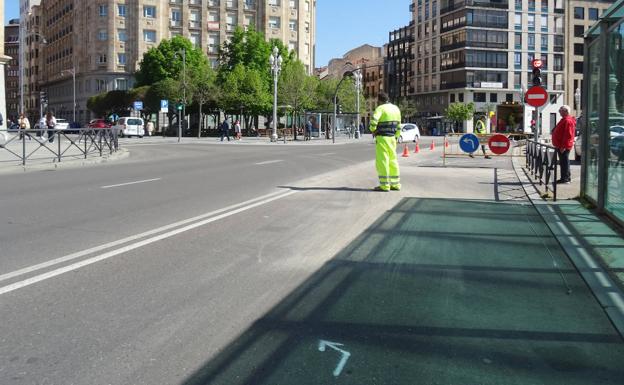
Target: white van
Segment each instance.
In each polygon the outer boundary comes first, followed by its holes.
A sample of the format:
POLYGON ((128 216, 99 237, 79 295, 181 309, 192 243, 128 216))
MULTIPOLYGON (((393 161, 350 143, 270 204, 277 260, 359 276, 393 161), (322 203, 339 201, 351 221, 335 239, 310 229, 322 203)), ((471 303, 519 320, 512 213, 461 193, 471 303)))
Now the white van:
POLYGON ((144 122, 142 118, 132 117, 121 117, 113 127, 121 137, 125 137, 136 136, 140 137, 140 138, 144 136, 144 122))

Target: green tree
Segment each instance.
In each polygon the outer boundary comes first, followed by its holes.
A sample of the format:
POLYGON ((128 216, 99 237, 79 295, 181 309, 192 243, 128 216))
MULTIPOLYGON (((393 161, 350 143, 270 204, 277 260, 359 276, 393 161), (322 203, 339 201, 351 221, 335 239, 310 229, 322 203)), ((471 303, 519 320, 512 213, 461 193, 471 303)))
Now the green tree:
POLYGON ((170 104, 169 110, 167 114, 169 125, 171 128, 173 117, 177 114, 173 107, 177 101, 181 101, 182 97, 182 92, 177 81, 173 79, 167 78, 153 84, 146 92, 144 102, 144 106, 151 111, 160 111, 160 100, 169 100, 170 104))
MULTIPOLYGON (((278 83, 278 92, 279 104, 291 106, 291 110, 296 116, 302 113, 307 109, 311 108, 313 104, 315 87, 316 87, 316 78, 308 75, 305 71, 304 65, 298 60, 294 60, 283 66, 278 83)), ((294 130, 294 137, 296 141, 296 130, 294 130)))
POLYGON ((210 102, 215 107, 219 98, 220 90, 216 83, 216 72, 209 66, 205 66, 205 68, 195 68, 189 73, 190 77, 190 81, 191 93, 195 102, 197 103, 199 111, 199 117, 198 138, 200 138, 203 127, 203 120, 202 108, 205 104, 210 102))
POLYGON ((467 103, 456 102, 449 105, 445 111, 445 114, 448 119, 456 122, 456 124, 470 119, 473 117, 475 110, 475 106, 473 102, 467 103))
MULTIPOLYGON (((268 91, 262 75, 257 70, 246 67, 238 63, 230 73, 224 74, 224 79, 221 85, 220 100, 219 105, 227 113, 237 113, 245 110, 248 120, 251 116, 258 115, 267 115, 271 108, 271 95, 268 91)), ((249 126, 250 120, 245 122, 249 126)))
POLYGON ((398 106, 401 111, 402 117, 404 121, 410 121, 410 117, 411 118, 415 115, 418 110, 416 106, 415 100, 405 97, 399 100, 398 106))
POLYGON ((115 90, 90 97, 87 102, 87 108, 92 111, 97 115, 103 117, 113 113, 123 116, 128 114, 132 101, 131 95, 128 91, 122 90, 115 90))
POLYGON ((167 78, 179 79, 184 65, 181 51, 185 51, 186 61, 186 68, 190 70, 198 67, 207 66, 208 63, 207 58, 201 50, 194 47, 192 43, 187 39, 181 36, 176 36, 169 40, 162 40, 158 47, 152 48, 145 53, 142 60, 139 65, 139 69, 135 75, 137 86, 150 85, 167 78))

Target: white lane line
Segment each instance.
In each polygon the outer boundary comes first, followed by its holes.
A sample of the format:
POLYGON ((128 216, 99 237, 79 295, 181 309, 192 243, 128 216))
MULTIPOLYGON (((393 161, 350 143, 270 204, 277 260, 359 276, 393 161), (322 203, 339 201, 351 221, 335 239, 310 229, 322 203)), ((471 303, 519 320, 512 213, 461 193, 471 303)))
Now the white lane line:
POLYGON ((117 187, 131 185, 150 182, 161 180, 161 178, 154 178, 152 179, 143 180, 137 181, 124 183, 112 185, 105 186, 101 186, 102 189, 105 189, 117 187))
POLYGON ((276 163, 283 162, 283 160, 270 160, 272 161, 267 161, 263 162, 255 163, 255 165, 263 165, 276 163))
POLYGON ((0 295, 34 284, 39 282, 98 262, 156 242, 225 218, 294 194, 298 191, 290 191, 252 204, 251 204, 223 214, 186 226, 131 244, 73 264, 11 284, 0 288, 0 295))
POLYGON ((213 211, 157 228, 138 234, 127 237, 122 239, 97 246, 61 257, 45 262, 8 273, 0 275, 0 282, 6 280, 69 261, 133 241, 165 231, 185 225, 235 209, 253 204, 259 201, 265 201, 276 196, 281 197, 282 191, 272 193, 213 211))

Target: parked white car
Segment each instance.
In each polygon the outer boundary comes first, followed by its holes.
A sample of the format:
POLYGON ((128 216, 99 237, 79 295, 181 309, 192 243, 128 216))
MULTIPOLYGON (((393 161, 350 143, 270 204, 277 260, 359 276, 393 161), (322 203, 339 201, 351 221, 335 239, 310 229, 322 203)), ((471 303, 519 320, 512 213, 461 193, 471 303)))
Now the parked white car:
POLYGON ((417 125, 413 123, 403 123, 401 129, 401 133, 398 139, 399 144, 407 141, 416 142, 420 140, 420 133, 419 129, 417 125))
POLYGON ((117 130, 118 134, 123 137, 137 136, 140 138, 144 136, 144 122, 142 118, 132 117, 120 117, 116 123, 113 128, 117 130))
POLYGON ((67 130, 69 126, 68 120, 60 118, 56 118, 56 124, 55 129, 60 130, 67 130))

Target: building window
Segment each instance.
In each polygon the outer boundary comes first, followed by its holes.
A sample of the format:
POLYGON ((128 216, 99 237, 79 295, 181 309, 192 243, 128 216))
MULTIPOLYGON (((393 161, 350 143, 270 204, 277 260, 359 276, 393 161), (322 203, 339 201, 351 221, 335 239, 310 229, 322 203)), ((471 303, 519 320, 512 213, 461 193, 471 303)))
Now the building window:
POLYGON ((118 53, 117 56, 117 63, 121 65, 125 65, 126 63, 126 54, 124 53, 118 53))
POLYGON ((126 15, 126 5, 124 4, 118 4, 118 16, 123 17, 127 16, 126 15))
POLYGON ((580 62, 575 61, 574 64, 574 73, 577 74, 583 74, 583 63, 582 61, 580 62))
POLYGON ((179 9, 171 9, 170 24, 172 26, 177 27, 181 26, 181 10, 179 9))
POLYGON ((528 25, 528 30, 530 31, 534 31, 535 29, 535 14, 529 14, 527 15, 528 25))
POLYGON ((100 41, 104 41, 108 40, 108 36, 107 31, 108 30, 102 29, 98 31, 98 40, 100 41))
POLYGON ((234 31, 238 23, 237 17, 237 13, 228 13, 226 16, 226 30, 229 31, 234 31))
POLYGON ((540 27, 542 32, 547 32, 548 30, 548 18, 546 15, 542 15, 541 17, 540 15, 540 27))
POLYGON ((584 31, 584 26, 580 25, 575 25, 574 28, 574 36, 577 37, 583 37, 584 31))
POLYGON ((463 93, 459 93, 458 95, 459 99, 459 102, 464 102, 464 95, 463 93))
POLYGON ((292 9, 297 9, 298 7, 298 0, 289 0, 289 7, 292 9))
POLYGON ((530 33, 529 32, 527 42, 528 40, 528 50, 535 50, 535 35, 534 33, 530 33))
POLYGON ((290 51, 294 51, 296 52, 297 43, 292 41, 289 41, 288 46, 288 50, 290 51))
POLYGON ((154 6, 144 6, 143 11, 143 16, 147 18, 155 18, 156 16, 156 7, 154 6))
POLYGON ((514 16, 514 26, 516 30, 521 30, 522 28, 522 14, 520 13, 515 13, 514 16))
POLYGON ((548 35, 541 35, 541 52, 548 51, 548 35))
POLYGON ((107 16, 108 12, 108 6, 106 5, 99 5, 99 16, 103 17, 107 16))
POLYGON ((127 90, 128 88, 128 83, 127 79, 119 78, 120 79, 115 79, 115 89, 118 90, 127 90))
POLYGON ((119 29, 118 32, 118 40, 123 42, 127 41, 127 34, 125 29, 119 29))
POLYGON ((577 19, 583 20, 584 18, 584 8, 582 7, 574 7, 574 18, 577 19))
POLYGON ((269 6, 280 6, 280 0, 269 0, 268 2, 269 6))
POLYGON ((515 49, 521 49, 522 47, 522 33, 516 32, 514 35, 514 43, 515 49))
POLYGON ((274 29, 279 29, 280 27, 280 18, 278 17, 273 16, 269 17, 269 23, 268 21, 269 28, 274 29))
POLYGON ((491 93, 490 96, 490 103, 497 103, 498 100, 497 95, 496 93, 491 93))
POLYGON ((588 11, 588 16, 589 20, 598 20, 599 16, 599 10, 595 8, 589 8, 588 11))
POLYGON ((212 33, 208 35, 208 53, 213 54, 217 54, 218 52, 220 41, 219 34, 213 33, 212 33))
POLYGON ((574 46, 574 55, 583 55, 584 53, 584 45, 581 43, 575 43, 574 46))
POLYGON ((304 7, 305 12, 310 12, 310 5, 309 1, 306 0, 305 3, 305 9, 304 7))
POLYGON ((99 55, 98 58, 98 64, 105 64, 107 62, 107 58, 106 55, 99 55))
POLYGON ((96 79, 95 82, 95 90, 98 91, 106 91, 106 81, 102 79, 96 79))
POLYGON ((451 93, 450 96, 450 103, 454 103, 456 99, 455 96, 455 94, 451 93))
POLYGON ((564 63, 563 59, 563 55, 554 55, 553 58, 554 61, 553 66, 553 70, 556 71, 563 71, 563 67, 564 67, 563 63, 564 63))
POLYGON ((289 23, 289 29, 292 31, 297 31, 297 21, 295 20, 290 20, 289 23))
POLYGON ((145 42, 152 43, 156 42, 156 31, 152 30, 144 30, 143 33, 143 37, 145 42))
POLYGON ((521 69, 522 63, 521 59, 522 55, 520 52, 515 52, 514 55, 514 68, 517 69, 521 69))

